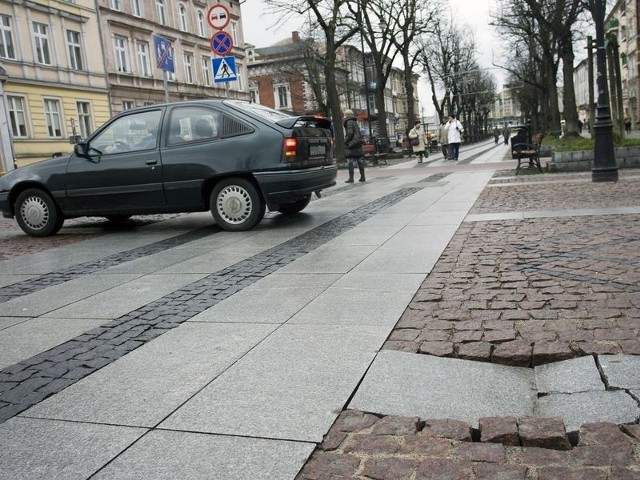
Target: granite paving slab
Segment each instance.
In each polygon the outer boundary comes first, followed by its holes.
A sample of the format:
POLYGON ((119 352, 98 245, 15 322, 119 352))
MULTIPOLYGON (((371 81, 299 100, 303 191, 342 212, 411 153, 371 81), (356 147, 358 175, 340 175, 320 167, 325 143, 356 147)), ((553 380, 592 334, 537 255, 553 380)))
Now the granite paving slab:
POLYGON ((605 387, 593 356, 585 356, 558 362, 545 364, 534 368, 538 394, 561 393, 572 393, 592 391, 604 391, 605 387))
POLYGON ((287 290, 280 288, 246 289, 237 293, 191 318, 188 322, 227 322, 279 324, 284 323, 324 291, 326 287, 304 288, 291 287, 287 290))
POLYGON ((303 288, 320 288, 324 289, 334 284, 339 279, 343 277, 339 274, 331 274, 321 273, 317 274, 311 273, 304 273, 300 274, 294 273, 284 273, 279 270, 265 277, 246 287, 245 290, 278 289, 287 289, 292 287, 303 288))
POLYGON ((118 286, 133 281, 142 275, 133 273, 127 274, 104 275, 96 273, 89 275, 82 275, 65 282, 53 285, 29 294, 14 298, 0 305, 0 311, 5 315, 35 317, 46 314, 87 298, 97 294, 118 286))
POLYGON ((20 418, 15 417, 0 425, 0 480, 67 480, 86 479, 143 435, 147 430, 136 428, 20 418))
POLYGON ((247 254, 241 251, 224 253, 215 250, 209 252, 172 265, 157 271, 156 274, 174 274, 178 275, 185 274, 209 274, 228 267, 247 258, 247 254))
POLYGON ((73 385, 24 412, 23 416, 135 426, 153 427, 206 385, 267 336, 276 327, 264 325, 195 324, 183 324, 73 385))
POLYGON ((609 388, 620 389, 640 389, 640 357, 627 355, 599 355, 598 359, 609 388))
POLYGON ((21 317, 6 317, 2 316, 1 318, 0 316, 0 332, 3 330, 12 326, 29 320, 29 318, 21 317))
POLYGON ((107 480, 117 479, 122 480, 144 479, 165 480, 183 479, 194 480, 222 479, 227 480, 256 480, 293 479, 315 447, 314 443, 308 443, 179 432, 165 431, 153 431, 144 437, 93 478, 107 480))
POLYGON ((160 274, 151 274, 133 280, 56 310, 46 314, 47 317, 66 318, 95 318, 114 319, 151 302, 182 287, 194 282, 206 276, 205 274, 176 274, 172 275, 160 274))
POLYGON ((319 247, 312 252, 297 259, 280 269, 280 273, 346 273, 361 262, 377 248, 373 245, 344 245, 339 248, 329 245, 324 245, 319 247))
POLYGON ((159 428, 167 429, 314 442, 320 441, 344 406, 388 334, 388 328, 328 326, 283 325, 163 422, 159 428))
POLYGON ((346 288, 330 287, 296 314, 289 320, 289 324, 364 326, 375 326, 388 328, 389 332, 397 322, 411 299, 415 294, 415 290, 381 290, 361 289, 356 285, 346 288))
POLYGON ((14 325, 0 331, 0 369, 2 369, 38 354, 105 323, 104 319, 75 319, 53 318, 33 318, 14 325))
POLYGON ((624 391, 594 391, 569 394, 553 394, 539 398, 536 403, 535 414, 544 417, 561 417, 565 423, 567 432, 577 432, 581 425, 588 423, 609 422, 617 424, 636 423, 640 417, 640 408, 637 401, 624 391))
POLYGON ((426 419, 449 419, 460 420, 477 427, 481 417, 524 416, 533 414, 535 397, 534 374, 531 369, 409 353, 383 350, 377 356, 348 406, 351 409, 387 415, 416 416, 426 419))
POLYGON ((348 288, 379 291, 402 291, 416 292, 424 280, 425 275, 420 273, 414 274, 392 273, 364 272, 356 269, 344 275, 331 286, 338 288, 348 288))
POLYGON ((381 226, 368 227, 360 226, 353 228, 327 243, 329 243, 337 248, 341 248, 345 245, 381 245, 398 232, 400 228, 399 226, 391 226, 387 227, 381 226))
POLYGON ((456 225, 443 225, 436 228, 425 226, 410 226, 406 227, 358 265, 355 270, 359 272, 410 273, 419 273, 426 274, 430 272, 457 229, 456 225))

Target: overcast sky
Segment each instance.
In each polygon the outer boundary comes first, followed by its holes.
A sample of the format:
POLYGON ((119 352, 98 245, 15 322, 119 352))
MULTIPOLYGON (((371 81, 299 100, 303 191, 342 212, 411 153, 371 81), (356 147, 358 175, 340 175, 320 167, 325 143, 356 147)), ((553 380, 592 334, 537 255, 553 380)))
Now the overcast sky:
MULTIPOLYGON (((505 74, 493 67, 493 63, 501 63, 500 58, 503 53, 503 49, 493 27, 489 26, 492 0, 448 0, 454 15, 460 24, 467 23, 474 33, 479 63, 485 68, 489 68, 496 78, 498 89, 501 89, 505 74)), ((269 13, 262 0, 247 0, 241 5, 242 13, 242 19, 245 41, 259 47, 266 47, 291 36, 291 32, 296 30, 303 31, 304 20, 291 19, 287 22, 279 21, 279 17, 269 13)), ((419 81, 419 95, 423 106, 427 110, 426 115, 431 115, 433 110, 424 81, 419 81)))

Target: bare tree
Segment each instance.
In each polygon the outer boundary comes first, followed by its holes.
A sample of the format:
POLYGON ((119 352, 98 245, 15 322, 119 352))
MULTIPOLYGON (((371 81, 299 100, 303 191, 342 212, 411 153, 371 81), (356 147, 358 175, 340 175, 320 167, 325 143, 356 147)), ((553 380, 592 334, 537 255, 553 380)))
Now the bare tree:
MULTIPOLYGON (((264 0, 269 5, 276 11, 285 14, 298 14, 309 18, 311 30, 319 29, 323 36, 324 48, 323 56, 324 60, 323 64, 326 95, 326 100, 334 125, 341 126, 342 120, 338 90, 336 82, 335 73, 337 54, 337 49, 357 33, 359 28, 347 7, 348 0, 264 0)), ((344 133, 342 128, 334 128, 337 161, 344 161, 344 133)))

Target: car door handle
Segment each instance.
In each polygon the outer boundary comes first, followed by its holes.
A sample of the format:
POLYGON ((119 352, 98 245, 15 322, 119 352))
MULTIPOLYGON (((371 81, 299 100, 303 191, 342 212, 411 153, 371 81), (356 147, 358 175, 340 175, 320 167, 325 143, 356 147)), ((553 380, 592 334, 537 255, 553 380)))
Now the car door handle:
POLYGON ((156 165, 158 163, 157 159, 150 159, 145 162, 146 165, 156 165))

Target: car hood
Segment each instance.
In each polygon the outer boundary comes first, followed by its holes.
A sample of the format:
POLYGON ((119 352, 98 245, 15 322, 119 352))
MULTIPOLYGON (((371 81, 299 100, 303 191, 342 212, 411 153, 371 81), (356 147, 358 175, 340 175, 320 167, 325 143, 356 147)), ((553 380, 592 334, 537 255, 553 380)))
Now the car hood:
POLYGON ((65 172, 70 156, 69 154, 63 156, 53 157, 49 159, 42 161, 17 168, 8 172, 0 178, 0 190, 7 190, 17 183, 24 181, 34 181, 43 183, 53 175, 65 172))

